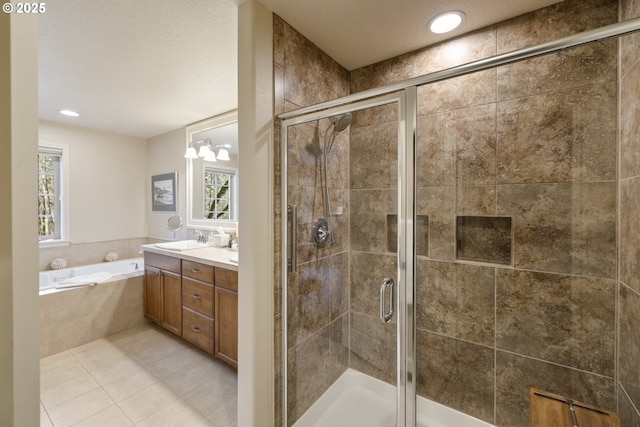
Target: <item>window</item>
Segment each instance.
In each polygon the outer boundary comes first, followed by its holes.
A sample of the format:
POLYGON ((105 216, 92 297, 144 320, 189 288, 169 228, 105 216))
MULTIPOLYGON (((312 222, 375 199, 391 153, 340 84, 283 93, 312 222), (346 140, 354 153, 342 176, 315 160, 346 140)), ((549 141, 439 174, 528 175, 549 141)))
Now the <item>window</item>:
POLYGON ((65 149, 63 147, 51 146, 39 146, 38 155, 38 233, 40 241, 60 241, 64 240, 66 228, 66 223, 64 217, 63 194, 65 171, 63 159, 65 149))
POLYGON ((205 167, 204 176, 204 208, 203 217, 208 219, 227 220, 235 220, 235 208, 236 176, 235 172, 207 167, 205 167))

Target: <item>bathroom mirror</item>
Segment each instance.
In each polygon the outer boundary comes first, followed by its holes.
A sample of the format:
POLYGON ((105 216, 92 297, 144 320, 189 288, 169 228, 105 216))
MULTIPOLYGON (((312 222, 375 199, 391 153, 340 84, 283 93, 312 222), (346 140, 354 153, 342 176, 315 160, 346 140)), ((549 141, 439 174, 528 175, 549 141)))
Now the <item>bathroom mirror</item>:
POLYGON ((179 215, 176 214, 169 217, 166 222, 166 228, 173 233, 174 241, 176 237, 176 232, 183 228, 183 218, 179 215))
POLYGON ((230 112, 187 126, 186 135, 185 155, 193 158, 186 158, 187 194, 187 226, 205 229, 215 229, 219 227, 236 230, 238 214, 238 141, 237 110, 230 112), (205 152, 209 150, 210 154, 203 153, 203 146, 205 152))

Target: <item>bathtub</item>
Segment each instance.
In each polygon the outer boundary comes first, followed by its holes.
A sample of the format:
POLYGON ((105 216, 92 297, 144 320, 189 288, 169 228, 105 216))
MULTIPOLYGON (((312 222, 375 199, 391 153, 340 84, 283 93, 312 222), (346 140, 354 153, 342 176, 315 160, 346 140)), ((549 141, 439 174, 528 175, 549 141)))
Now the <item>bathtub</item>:
MULTIPOLYGON (((360 425, 372 427, 395 427, 396 404, 395 390, 393 386, 355 370, 349 368, 335 382, 295 423, 293 427, 313 427, 332 426, 336 427, 360 425)), ((493 425, 417 395, 417 427, 493 427, 493 425)))
POLYGON ((57 290, 85 286, 92 286, 125 276, 143 275, 144 266, 144 259, 140 257, 116 261, 67 268, 40 272, 39 277, 39 289, 41 294, 57 290))
POLYGON ((144 311, 144 265, 143 258, 134 258, 111 262, 107 262, 58 270, 40 272, 40 339, 41 357, 55 354, 100 339, 106 339, 110 336, 145 324, 144 311))

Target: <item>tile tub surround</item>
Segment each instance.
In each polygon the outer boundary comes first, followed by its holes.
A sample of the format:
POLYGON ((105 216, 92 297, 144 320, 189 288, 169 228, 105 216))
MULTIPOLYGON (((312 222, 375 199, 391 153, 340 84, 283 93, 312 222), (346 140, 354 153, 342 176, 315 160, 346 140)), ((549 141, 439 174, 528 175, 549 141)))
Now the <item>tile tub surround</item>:
MULTIPOLYGON (((419 353, 418 392, 499 426, 526 425, 527 387, 531 384, 620 412, 628 424, 637 425, 640 421, 636 351, 639 347, 634 304, 640 291, 634 251, 640 245, 635 228, 638 199, 637 136, 638 47, 639 36, 629 36, 620 41, 612 40, 419 88, 417 214, 428 218, 428 251, 418 257, 420 272, 417 280, 419 353), (511 217, 513 232, 513 269, 490 265, 467 265, 456 262, 456 216, 511 217), (478 392, 473 396, 447 383, 449 373, 478 392), (435 360, 455 360, 454 369, 431 366, 420 354, 435 360), (620 282, 617 286, 617 222, 620 226, 620 282), (620 129, 621 161, 618 166, 616 153, 618 125, 620 129), (616 94, 620 60, 622 92, 616 94), (623 183, 617 200, 618 167, 623 183), (578 325, 565 319, 581 319, 587 325, 578 325), (615 374, 616 353, 621 371, 615 374), (620 115, 616 114, 619 96, 622 106, 620 115), (474 369, 470 361, 478 361, 480 368, 474 369)), ((390 256, 389 233, 396 204, 395 164, 379 163, 382 157, 396 158, 388 142, 390 112, 373 110, 354 115, 351 130, 348 197, 351 210, 347 247, 350 265, 350 366, 380 378, 389 378, 389 364, 372 365, 365 356, 395 340, 395 335, 373 324, 366 328, 367 320, 379 323, 366 300, 371 293, 357 275, 363 275, 364 256, 390 256), (358 149, 370 142, 385 154, 377 158, 358 149), (368 222, 382 231, 373 235, 360 224, 368 222)), ((383 85, 613 23, 619 19, 617 0, 569 0, 440 44, 350 72, 351 93, 383 85), (464 47, 464 53, 455 59, 447 54, 448 48, 464 47)), ((639 0, 622 0, 620 10, 627 18, 640 15, 639 0)))
POLYGON ((59 258, 64 258, 67 262, 67 267, 94 264, 104 262, 106 254, 110 252, 116 252, 120 259, 136 258, 140 256, 139 247, 144 244, 150 243, 147 238, 133 238, 110 241, 79 243, 72 243, 69 245, 63 246, 40 248, 39 271, 51 270, 50 265, 52 259, 59 258))
POLYGON ((52 355, 69 349, 128 329, 137 327, 145 323, 143 312, 143 275, 112 280, 96 286, 75 288, 57 292, 40 295, 40 351, 41 357, 52 355))
POLYGON ((150 324, 145 324, 139 327, 88 343, 45 358, 41 359, 41 401, 40 410, 41 426, 62 427, 72 425, 91 427, 102 426, 132 426, 189 425, 203 427, 232 427, 237 425, 237 373, 225 365, 214 360, 192 346, 150 324))

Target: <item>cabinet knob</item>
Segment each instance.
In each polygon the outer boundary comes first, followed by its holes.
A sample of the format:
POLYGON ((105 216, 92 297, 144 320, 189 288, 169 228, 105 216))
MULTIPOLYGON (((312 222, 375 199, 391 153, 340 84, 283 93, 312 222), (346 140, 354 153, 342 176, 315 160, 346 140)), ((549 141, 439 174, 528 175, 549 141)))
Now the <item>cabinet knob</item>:
POLYGON ((201 329, 200 328, 196 326, 192 326, 192 331, 197 332, 195 333, 200 333, 201 331, 201 329))
POLYGON ((200 270, 196 268, 192 268, 191 271, 194 273, 199 273, 200 271, 200 270))
POLYGON ((201 297, 200 295, 196 294, 192 294, 192 298, 195 299, 200 299, 201 297))

